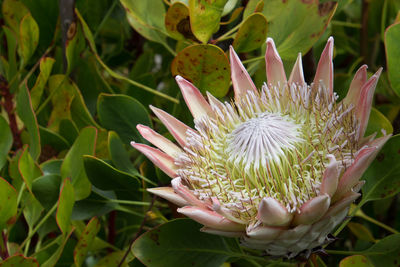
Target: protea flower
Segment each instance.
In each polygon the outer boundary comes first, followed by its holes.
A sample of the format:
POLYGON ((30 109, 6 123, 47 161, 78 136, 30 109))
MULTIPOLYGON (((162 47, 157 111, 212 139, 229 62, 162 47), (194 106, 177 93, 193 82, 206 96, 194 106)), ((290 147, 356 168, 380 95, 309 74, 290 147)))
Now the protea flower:
POLYGON ((175 77, 194 119, 195 129, 189 127, 164 111, 151 106, 152 110, 175 138, 179 146, 142 124, 137 127, 142 136, 159 149, 132 142, 132 146, 142 152, 157 166, 172 178, 172 187, 161 187, 147 190, 180 206, 179 212, 204 225, 201 230, 208 233, 231 237, 240 237, 241 244, 250 248, 264 250, 271 255, 293 257, 303 251, 307 252, 329 241, 328 235, 347 215, 350 204, 360 196, 359 191, 364 182, 359 179, 390 135, 375 139, 375 135, 364 137, 376 85, 382 69, 368 79, 365 65, 358 70, 343 101, 336 103, 337 96, 333 91, 333 39, 331 36, 321 56, 313 83, 309 86, 304 81, 300 53, 288 81, 281 60, 272 39, 268 38, 265 58, 267 81, 259 92, 231 46, 230 51, 231 76, 235 97, 234 101, 222 103, 208 93, 208 102, 195 86, 180 76, 175 77))

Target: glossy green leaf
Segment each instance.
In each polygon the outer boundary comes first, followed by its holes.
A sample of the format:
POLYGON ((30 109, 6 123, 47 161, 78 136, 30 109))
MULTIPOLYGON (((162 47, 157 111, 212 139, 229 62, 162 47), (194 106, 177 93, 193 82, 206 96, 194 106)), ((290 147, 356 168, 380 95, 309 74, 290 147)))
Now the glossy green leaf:
POLYGON ((45 57, 40 59, 40 73, 36 80, 34 87, 31 90, 31 99, 33 108, 35 111, 38 107, 43 93, 44 87, 51 73, 53 65, 54 65, 55 61, 53 58, 47 57, 45 57))
POLYGON ((53 174, 55 174, 60 175, 60 171, 63 160, 55 159, 51 159, 47 161, 42 163, 40 166, 44 175, 53 174))
POLYGON ((19 26, 21 21, 25 15, 29 13, 29 11, 26 7, 21 1, 17 0, 4 0, 2 4, 2 10, 3 16, 5 21, 15 33, 19 33, 19 26))
POLYGON ((267 21, 265 17, 262 13, 254 13, 245 20, 239 29, 235 37, 233 44, 232 44, 236 52, 248 52, 256 49, 260 47, 265 43, 267 35, 267 21))
POLYGON ((123 141, 128 145, 131 141, 142 142, 143 139, 136 128, 137 123, 151 126, 151 121, 148 113, 144 106, 134 98, 124 95, 117 95, 101 94, 98 99, 98 116, 102 126, 109 130, 116 131, 123 141))
POLYGON ((41 152, 41 148, 40 139, 39 129, 36 117, 32 105, 28 88, 26 86, 22 86, 19 91, 17 97, 17 112, 19 116, 23 122, 29 134, 29 151, 33 159, 36 160, 38 159, 41 152))
POLYGON ((21 155, 19 159, 18 165, 18 169, 22 178, 24 181, 29 191, 32 191, 32 184, 34 180, 42 175, 40 168, 37 164, 32 158, 27 149, 27 146, 25 146, 21 155))
POLYGON ((371 111, 369 119, 367 128, 364 136, 368 136, 374 133, 377 133, 377 138, 383 136, 382 130, 384 130, 386 134, 390 134, 393 133, 393 127, 389 120, 379 111, 375 108, 372 108, 371 111))
POLYGON ((12 146, 13 142, 13 136, 7 121, 1 116, 0 117, 0 130, 1 128, 0 135, 0 170, 2 169, 7 160, 8 153, 10 150, 12 146))
POLYGON ((392 234, 382 239, 368 249, 357 253, 367 257, 371 261, 373 266, 397 266, 400 261, 400 246, 397 244, 400 244, 400 234, 392 234))
POLYGON ((217 97, 224 97, 228 91, 230 84, 230 68, 228 60, 225 54, 219 47, 212 45, 192 45, 180 51, 172 62, 171 69, 173 75, 179 75, 192 82, 203 94, 207 91, 217 97))
POLYGON ((368 258, 362 255, 352 255, 354 256, 349 256, 340 261, 339 266, 340 267, 374 267, 374 265, 370 262, 368 258))
POLYGON ((189 12, 189 8, 184 4, 179 2, 175 2, 177 3, 172 4, 167 11, 165 18, 165 26, 168 33, 171 37, 177 40, 191 39, 195 39, 190 27, 189 12))
MULTIPOLYGON (((8 80, 10 80, 16 75, 17 71, 16 51, 17 45, 17 33, 15 33, 8 27, 3 25, 2 30, 4 31, 7 43, 7 48, 8 52, 7 54, 8 62, 6 62, 4 58, 0 58, 2 60, 1 62, 4 66, 5 70, 5 74, 8 80)), ((10 90, 11 92, 15 92, 18 86, 17 82, 15 84, 11 86, 10 90)))
POLYGON ((78 129, 72 120, 66 119, 64 119, 60 121, 59 126, 59 132, 62 137, 64 137, 64 139, 68 141, 69 144, 71 144, 75 141, 79 134, 79 130, 78 129))
POLYGON ((121 4, 122 4, 126 11, 127 18, 129 23, 136 31, 149 40, 161 43, 166 43, 166 31, 164 23, 165 9, 164 4, 162 0, 149 0, 145 1, 127 0, 120 0, 121 4))
POLYGON ((29 257, 25 257, 22 255, 18 255, 18 254, 10 257, 1 262, 0 261, 0 266, 3 267, 39 267, 39 264, 35 258, 29 257))
POLYGON ((221 237, 200 232, 201 225, 189 219, 178 219, 166 223, 147 232, 138 238, 133 245, 133 253, 142 263, 156 267, 160 266, 221 266, 228 258, 237 256, 227 245, 225 239, 221 237))
POLYGON ((114 166, 123 171, 132 174, 134 174, 139 173, 138 172, 132 163, 129 154, 125 148, 123 143, 116 132, 112 131, 110 131, 108 137, 108 147, 110 154, 110 156, 114 166))
POLYGON ((49 86, 50 93, 54 92, 51 101, 53 105, 48 124, 50 129, 57 131, 59 127, 60 122, 65 119, 72 119, 80 129, 86 126, 94 126, 98 127, 97 123, 94 121, 86 107, 82 96, 79 90, 76 86, 67 76, 63 75, 54 75, 50 77, 48 82, 49 86))
POLYGON ((87 127, 82 130, 71 148, 67 154, 63 163, 61 167, 61 175, 62 179, 70 178, 73 186, 75 190, 75 194, 76 200, 80 200, 86 198, 90 193, 91 189, 91 185, 85 173, 83 163, 82 155, 93 155, 95 147, 97 136, 97 130, 92 127, 87 127))
POLYGON ((61 176, 57 174, 47 174, 40 177, 35 180, 32 185, 32 189, 33 193, 37 199, 45 209, 50 210, 58 200, 59 196, 59 192, 61 183, 61 176))
MULTIPOLYGON (((265 16, 268 22, 268 36, 273 38, 280 55, 282 59, 291 60, 296 59, 299 52, 305 54, 314 44, 324 32, 334 13, 337 5, 336 2, 329 1, 322 3, 315 1, 309 1, 289 0, 285 1, 279 0, 264 0, 264 7, 262 12, 265 16)), ((259 2, 257 0, 252 1, 259 2)))
POLYGON ((351 231, 359 240, 363 240, 365 241, 374 243, 376 241, 371 232, 371 231, 362 224, 353 222, 349 222, 347 225, 351 231))
POLYGON ((65 234, 71 229, 71 224, 70 219, 75 201, 74 189, 71 183, 70 179, 65 179, 61 188, 60 193, 58 205, 56 215, 56 220, 59 227, 61 231, 65 234))
POLYGON ((75 264, 77 267, 81 266, 85 259, 87 254, 91 248, 91 246, 96 237, 96 236, 100 229, 101 224, 100 224, 99 220, 95 217, 89 221, 89 222, 82 233, 76 246, 75 245, 74 254, 74 260, 75 264))
POLYGON ((390 83, 395 92, 400 96, 400 75, 399 77, 400 69, 400 51, 399 47, 400 33, 400 23, 396 23, 387 28, 385 35, 385 40, 386 58, 388 71, 388 75, 390 83))
POLYGON ((118 170, 113 167, 105 162, 99 159, 92 156, 84 156, 84 164, 86 173, 89 179, 93 185, 102 190, 128 191, 133 195, 139 191, 140 185, 139 180, 135 177, 127 173, 118 170))
POLYGON ((42 141, 41 143, 42 147, 42 148, 46 149, 48 152, 53 153, 55 155, 59 154, 56 152, 59 152, 63 150, 68 149, 69 145, 68 141, 63 137, 57 133, 44 127, 40 126, 39 127, 40 136, 42 141))
POLYGON ((365 180, 366 182, 362 189, 363 193, 363 202, 387 198, 392 196, 400 192, 400 155, 399 151, 400 143, 400 135, 396 135, 389 139, 377 156, 375 160, 363 175, 362 180, 365 180))
POLYGON ((6 227, 6 225, 7 221, 13 217, 17 212, 17 193, 15 189, 4 179, 0 176, 0 230, 1 230, 6 227))
POLYGON ((211 38, 212 34, 218 30, 221 16, 225 5, 227 2, 227 0, 189 0, 190 25, 193 33, 197 38, 199 40, 204 43, 207 43, 210 38, 211 38))
POLYGON ((30 13, 27 13, 22 19, 20 23, 19 36, 19 47, 18 52, 23 61, 22 62, 23 65, 26 65, 29 60, 35 51, 39 41, 39 28, 36 22, 30 13))

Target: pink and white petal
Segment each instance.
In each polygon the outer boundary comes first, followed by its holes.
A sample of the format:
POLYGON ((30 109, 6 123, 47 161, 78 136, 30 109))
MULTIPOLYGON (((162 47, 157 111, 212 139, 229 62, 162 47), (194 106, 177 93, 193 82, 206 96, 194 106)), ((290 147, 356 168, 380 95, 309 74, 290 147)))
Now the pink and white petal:
POLYGON ((224 104, 221 102, 210 93, 208 91, 207 94, 208 101, 211 107, 214 111, 217 109, 219 109, 221 112, 224 108, 224 104))
POLYGON ((246 233, 247 235, 248 236, 255 239, 266 240, 272 240, 276 239, 283 229, 278 227, 272 227, 260 225, 256 227, 250 227, 252 226, 247 227, 246 233))
POLYGON ((334 40, 332 36, 328 40, 326 45, 321 55, 317 68, 315 77, 313 82, 315 87, 316 86, 324 86, 327 90, 329 96, 332 96, 333 92, 333 50, 334 40))
POLYGON ((297 59, 295 63, 288 81, 288 82, 290 86, 293 82, 294 83, 297 85, 298 85, 302 86, 306 84, 305 82, 303 70, 301 53, 299 53, 297 59))
POLYGON ((368 167, 376 155, 377 147, 373 146, 374 147, 365 147, 360 150, 355 158, 354 162, 344 173, 339 181, 338 188, 335 194, 332 199, 334 203, 341 198, 355 186, 358 182, 364 172, 368 167))
POLYGON ((351 83, 347 94, 343 101, 344 101, 344 104, 348 105, 353 104, 354 107, 358 104, 358 100, 360 96, 362 87, 366 83, 367 79, 367 65, 362 65, 358 70, 355 75, 351 83))
POLYGON ((303 224, 287 230, 283 230, 282 232, 275 241, 274 244, 279 245, 277 246, 287 247, 292 245, 297 242, 304 236, 308 233, 312 226, 313 225, 309 225, 303 224))
POLYGON ((335 159, 334 155, 328 155, 329 161, 330 161, 324 172, 323 178, 321 184, 320 190, 320 194, 327 194, 331 197, 333 196, 337 189, 338 184, 339 180, 340 171, 339 166, 339 162, 335 159))
POLYGON ((278 83, 282 85, 286 83, 287 81, 283 63, 278 53, 273 40, 272 38, 267 38, 267 42, 266 40, 267 45, 265 57, 266 65, 266 73, 268 84, 272 84, 274 86, 278 85, 278 83))
POLYGON ((350 206, 350 204, 354 202, 361 194, 350 191, 345 196, 344 194, 343 198, 338 201, 331 206, 328 210, 324 216, 324 218, 330 217, 333 216, 350 206))
POLYGON ((300 211, 300 213, 296 213, 293 220, 293 225, 303 225, 301 224, 307 225, 312 224, 317 221, 325 214, 328 209, 330 205, 330 199, 329 195, 325 194, 324 195, 320 195, 314 198, 309 200, 301 206, 300 211))
POLYGON ((258 221, 259 219, 264 224, 270 226, 284 226, 289 225, 293 218, 293 214, 288 212, 288 210, 277 200, 273 198, 269 197, 264 197, 261 201, 259 205, 257 217, 258 221))
POLYGON ((391 138, 392 134, 388 134, 388 135, 383 136, 379 138, 372 140, 365 144, 369 147, 375 147, 377 148, 377 152, 379 152, 379 151, 390 138, 391 138))
POLYGON ((182 152, 182 151, 179 147, 169 140, 163 136, 159 134, 149 127, 140 124, 135 128, 137 128, 139 132, 143 137, 144 138, 155 146, 157 147, 167 154, 173 157, 182 152))
POLYGON ((166 112, 153 106, 150 106, 150 108, 153 112, 161 121, 181 146, 184 147, 186 144, 186 135, 187 131, 191 131, 195 132, 194 130, 189 127, 166 112))
POLYGON ((172 189, 173 188, 175 193, 179 195, 184 199, 192 206, 196 206, 201 207, 207 209, 211 207, 211 205, 210 204, 198 199, 193 193, 192 191, 187 188, 188 187, 182 184, 182 179, 179 177, 177 177, 171 180, 172 189))
POLYGON ((179 195, 175 193, 173 188, 171 187, 159 187, 155 188, 148 188, 147 191, 162 198, 167 200, 180 207, 191 205, 186 200, 179 195))
POLYGON ((257 92, 257 90, 250 76, 237 55, 232 46, 230 46, 230 56, 231 74, 231 78, 233 86, 235 97, 236 100, 240 99, 239 98, 247 93, 247 91, 252 91, 257 92))
POLYGON ((375 88, 378 82, 379 77, 382 71, 382 68, 380 68, 363 86, 361 90, 360 96, 356 105, 355 110, 355 114, 360 123, 359 134, 360 140, 364 136, 365 132, 368 122, 370 114, 375 88))
POLYGON ((200 91, 191 83, 179 75, 175 77, 177 83, 180 88, 185 101, 194 118, 195 119, 199 119, 204 116, 213 116, 214 114, 210 106, 204 98, 200 91))
POLYGON ((203 232, 216 235, 228 237, 241 237, 245 235, 245 232, 238 231, 236 232, 228 231, 224 231, 208 227, 203 227, 199 230, 202 232, 203 232))
POLYGON ((164 153, 158 149, 151 147, 147 145, 133 142, 131 142, 131 145, 142 153, 158 167, 165 173, 172 178, 177 177, 176 173, 177 167, 174 163, 174 159, 170 156, 164 153))
POLYGON ((182 208, 177 209, 178 212, 204 225, 204 226, 218 230, 235 232, 240 231, 244 231, 245 225, 238 224, 227 219, 215 212, 204 208, 187 206, 182 208))

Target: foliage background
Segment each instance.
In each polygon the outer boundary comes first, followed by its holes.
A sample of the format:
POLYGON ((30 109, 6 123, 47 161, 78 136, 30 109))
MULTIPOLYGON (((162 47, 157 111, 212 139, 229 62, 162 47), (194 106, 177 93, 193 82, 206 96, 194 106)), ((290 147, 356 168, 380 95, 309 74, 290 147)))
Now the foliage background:
POLYGON ((400 203, 398 195, 400 188, 400 128, 400 0, 287 1, 269 0, 199 0, 120 0, 85 1, 81 0, 3 0, 0 18, 0 90, 1 94, 0 135, 0 266, 127 266, 280 266, 337 266, 398 266, 400 262, 400 203), (169 184, 169 179, 140 154, 129 146, 130 141, 145 142, 136 130, 137 123, 145 124, 170 137, 166 130, 150 112, 148 104, 164 109, 190 126, 194 123, 172 76, 179 74, 190 80, 204 93, 208 91, 226 101, 232 97, 227 49, 232 44, 259 87, 265 80, 264 43, 267 36, 274 38, 287 70, 291 69, 298 52, 302 52, 306 81, 312 81, 319 55, 328 37, 334 36, 335 91, 343 98, 357 67, 368 63, 370 73, 374 73, 381 65, 384 69, 377 88, 367 134, 384 130, 394 134, 362 178, 366 180, 362 197, 336 232, 338 239, 323 250, 307 259, 283 260, 270 259, 261 253, 240 248, 237 240, 199 233, 200 225, 176 214, 176 206, 147 194, 144 188, 169 184))

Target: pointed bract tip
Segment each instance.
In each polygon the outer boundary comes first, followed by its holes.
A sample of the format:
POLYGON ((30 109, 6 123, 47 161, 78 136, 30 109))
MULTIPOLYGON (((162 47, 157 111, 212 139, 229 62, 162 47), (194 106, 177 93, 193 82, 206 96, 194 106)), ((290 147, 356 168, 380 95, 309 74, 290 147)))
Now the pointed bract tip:
POLYGON ((135 141, 131 141, 130 144, 131 146, 135 147, 136 142, 135 141))
POLYGON ((185 80, 182 76, 178 75, 177 76, 176 74, 175 79, 177 82, 184 80, 185 80))

